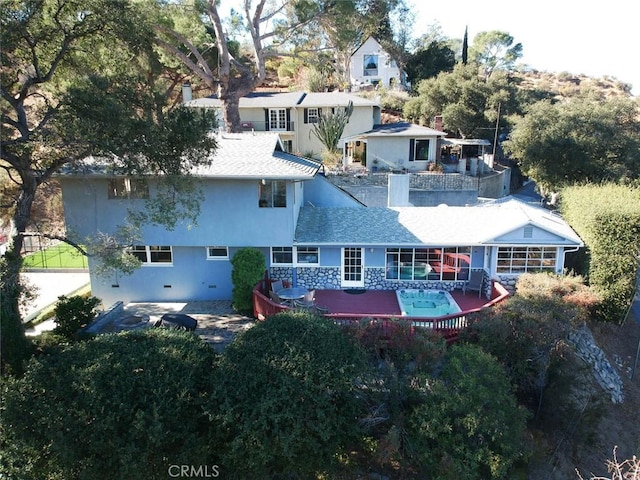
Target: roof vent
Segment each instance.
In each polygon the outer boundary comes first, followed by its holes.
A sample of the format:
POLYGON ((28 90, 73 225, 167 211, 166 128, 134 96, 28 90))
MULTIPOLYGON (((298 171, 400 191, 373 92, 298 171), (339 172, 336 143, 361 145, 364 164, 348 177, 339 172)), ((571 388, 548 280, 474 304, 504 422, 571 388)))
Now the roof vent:
POLYGON ((523 238, 527 239, 531 239, 533 236, 533 227, 531 226, 525 226, 523 230, 523 238))

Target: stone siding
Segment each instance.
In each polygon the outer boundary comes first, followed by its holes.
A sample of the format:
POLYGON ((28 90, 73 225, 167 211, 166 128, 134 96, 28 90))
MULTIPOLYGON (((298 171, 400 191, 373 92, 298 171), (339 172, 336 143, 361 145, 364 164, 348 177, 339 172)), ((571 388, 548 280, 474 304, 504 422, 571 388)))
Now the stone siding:
MULTIPOLYGON (((452 291, 456 289, 461 289, 465 281, 415 281, 389 280, 385 279, 386 269, 381 267, 364 267, 364 288, 371 290, 425 289, 452 291)), ((296 276, 298 285, 304 286, 309 289, 341 289, 341 269, 337 267, 298 267, 296 276)), ((270 267, 270 277, 276 280, 292 281, 292 267, 270 267)))

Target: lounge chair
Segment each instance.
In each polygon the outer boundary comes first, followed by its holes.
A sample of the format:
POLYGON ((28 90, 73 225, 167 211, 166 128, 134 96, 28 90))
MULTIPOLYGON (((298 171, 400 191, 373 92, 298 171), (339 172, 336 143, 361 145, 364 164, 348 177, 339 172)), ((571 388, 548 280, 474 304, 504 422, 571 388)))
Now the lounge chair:
POLYGON ((463 294, 467 295, 466 294, 467 290, 478 291, 478 296, 480 299, 482 292, 482 288, 484 277, 484 272, 480 270, 475 270, 470 272, 468 282, 463 285, 463 294))

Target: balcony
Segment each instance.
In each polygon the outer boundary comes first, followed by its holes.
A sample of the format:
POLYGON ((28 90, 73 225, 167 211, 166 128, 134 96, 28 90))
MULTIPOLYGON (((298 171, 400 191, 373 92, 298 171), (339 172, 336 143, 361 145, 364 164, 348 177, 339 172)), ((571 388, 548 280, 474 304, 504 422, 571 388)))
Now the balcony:
POLYGON ((252 132, 250 131, 262 132, 269 131, 276 132, 280 132, 295 131, 295 122, 292 121, 288 122, 276 122, 254 121, 241 121, 241 124, 243 131, 252 132))

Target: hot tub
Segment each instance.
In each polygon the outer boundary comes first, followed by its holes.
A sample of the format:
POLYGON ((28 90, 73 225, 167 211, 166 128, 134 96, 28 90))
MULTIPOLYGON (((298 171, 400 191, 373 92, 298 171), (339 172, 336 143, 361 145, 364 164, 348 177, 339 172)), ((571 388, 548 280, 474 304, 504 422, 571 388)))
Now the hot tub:
POLYGON ((396 291, 397 300, 403 316, 430 318, 435 318, 461 312, 460 308, 453 298, 448 292, 441 290, 403 289, 396 291))

